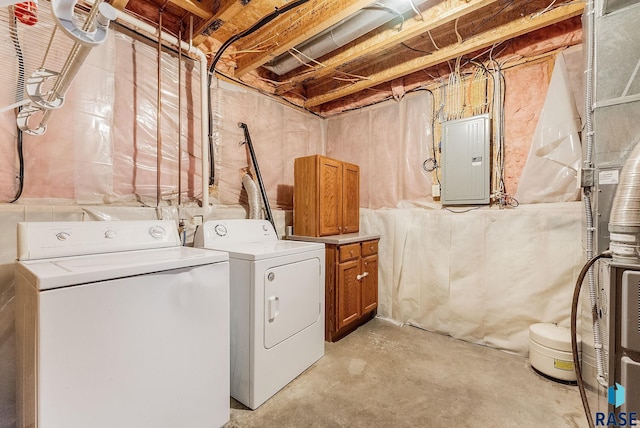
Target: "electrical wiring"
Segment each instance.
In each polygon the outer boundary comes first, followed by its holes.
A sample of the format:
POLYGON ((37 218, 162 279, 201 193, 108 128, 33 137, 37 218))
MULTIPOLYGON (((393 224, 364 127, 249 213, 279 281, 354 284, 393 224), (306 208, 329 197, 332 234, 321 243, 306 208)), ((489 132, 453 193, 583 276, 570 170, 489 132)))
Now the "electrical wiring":
POLYGON ((411 7, 418 17, 419 15, 420 17, 420 21, 424 21, 425 20, 423 15, 422 14, 422 13, 416 6, 413 1, 414 0, 409 0, 411 7))
POLYGON ((413 51, 426 54, 431 54, 434 52, 430 52, 414 48, 411 47, 406 44, 406 43, 403 42, 399 44, 403 45, 402 46, 412 51, 413 51))
MULTIPOLYGON (((582 268, 578 276, 574 289, 570 314, 572 354, 577 383, 588 424, 590 428, 594 428, 594 423, 590 408, 582 375, 577 339, 577 315, 580 293, 585 277, 596 261, 602 258, 612 258, 611 251, 605 251, 589 260, 582 268)), ((597 309, 595 305, 591 308, 593 320, 598 318, 597 309)))
POLYGON ((456 214, 469 212, 481 208, 478 206, 463 210, 454 210, 447 207, 443 207, 442 209, 443 209, 456 214))
MULTIPOLYGON (((308 2, 310 0, 297 0, 287 4, 281 8, 276 8, 275 11, 267 15, 250 27, 231 37, 223 43, 216 53, 212 61, 209 69, 208 84, 208 101, 210 107, 211 105, 211 88, 213 76, 216 72, 215 68, 223 53, 235 42, 257 31, 272 21, 280 15, 298 7, 308 2)), ((208 122, 209 132, 208 136, 209 144, 209 164, 210 168, 209 173, 209 185, 213 185, 215 181, 215 171, 213 145, 213 116, 212 109, 209 107, 208 122)))

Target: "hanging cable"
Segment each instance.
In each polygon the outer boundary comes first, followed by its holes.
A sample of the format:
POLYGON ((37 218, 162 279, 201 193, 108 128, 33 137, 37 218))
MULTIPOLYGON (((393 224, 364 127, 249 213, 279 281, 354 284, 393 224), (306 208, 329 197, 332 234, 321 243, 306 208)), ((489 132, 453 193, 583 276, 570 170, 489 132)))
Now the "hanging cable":
MULTIPOLYGON (((585 412, 589 427, 594 428, 594 423, 590 409, 582 375, 580 358, 579 357, 577 339, 577 312, 580 292, 584 279, 588 272, 592 272, 592 267, 595 262, 602 258, 612 258, 611 252, 606 251, 590 259, 582 268, 578 277, 574 290, 571 309, 571 334, 572 354, 576 378, 582 402, 585 412)), ((593 317, 598 317, 596 304, 591 303, 591 312, 593 317)))
POLYGON ((272 21, 280 15, 298 7, 308 2, 310 0, 297 0, 287 4, 281 8, 277 8, 271 13, 265 16, 252 26, 233 36, 223 43, 216 53, 209 68, 208 83, 208 96, 209 110, 208 114, 209 130, 208 138, 209 140, 209 185, 213 185, 215 180, 214 150, 213 147, 213 116, 211 102, 211 87, 216 65, 222 56, 225 50, 235 42, 253 33, 272 21))

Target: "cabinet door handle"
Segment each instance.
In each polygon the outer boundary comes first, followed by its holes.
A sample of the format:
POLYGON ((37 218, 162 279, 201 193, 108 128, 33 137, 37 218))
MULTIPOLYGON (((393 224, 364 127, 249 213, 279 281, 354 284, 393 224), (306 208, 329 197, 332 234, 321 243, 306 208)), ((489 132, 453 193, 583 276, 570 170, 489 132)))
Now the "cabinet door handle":
POLYGON ((369 275, 369 272, 365 272, 362 274, 360 274, 356 276, 357 280, 360 280, 365 277, 369 275))

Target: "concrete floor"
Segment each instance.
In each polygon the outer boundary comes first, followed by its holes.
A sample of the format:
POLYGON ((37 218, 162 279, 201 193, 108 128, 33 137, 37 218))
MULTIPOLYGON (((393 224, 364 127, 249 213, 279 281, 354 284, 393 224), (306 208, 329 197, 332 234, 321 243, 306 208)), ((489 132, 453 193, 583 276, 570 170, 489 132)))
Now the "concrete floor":
POLYGON ((325 356, 254 412, 232 399, 231 419, 225 428, 264 427, 382 427, 386 428, 407 427, 449 428, 479 427, 558 428, 587 426, 577 387, 552 381, 533 371, 526 359, 489 348, 468 343, 408 326, 400 327, 382 320, 374 319, 337 343, 325 343, 325 356))

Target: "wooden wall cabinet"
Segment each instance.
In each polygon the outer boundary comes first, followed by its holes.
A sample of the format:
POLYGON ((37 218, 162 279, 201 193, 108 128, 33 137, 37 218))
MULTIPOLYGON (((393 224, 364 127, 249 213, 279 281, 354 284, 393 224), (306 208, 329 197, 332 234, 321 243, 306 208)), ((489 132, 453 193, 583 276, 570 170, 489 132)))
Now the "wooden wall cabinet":
POLYGON ((326 244, 326 284, 325 295, 326 301, 325 340, 333 342, 343 337, 368 320, 375 316, 378 300, 378 238, 359 242, 344 244, 326 244))
POLYGON ((293 227, 295 235, 304 236, 327 236, 348 233, 354 233, 359 231, 359 166, 319 155, 313 155, 295 159, 294 164, 294 216, 293 227))

